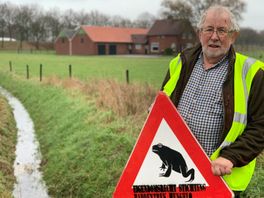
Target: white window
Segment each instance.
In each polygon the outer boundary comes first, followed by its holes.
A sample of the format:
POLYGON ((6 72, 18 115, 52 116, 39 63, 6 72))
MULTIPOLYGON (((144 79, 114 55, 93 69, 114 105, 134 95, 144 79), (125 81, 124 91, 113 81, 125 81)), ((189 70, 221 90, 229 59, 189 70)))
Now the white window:
POLYGON ((171 43, 171 49, 175 51, 176 49, 176 44, 175 43, 171 43))
POLYGON ((135 47, 136 50, 140 50, 142 47, 142 45, 140 44, 136 44, 135 47))
POLYGON ((159 52, 159 43, 155 42, 152 42, 151 45, 151 52, 159 52))

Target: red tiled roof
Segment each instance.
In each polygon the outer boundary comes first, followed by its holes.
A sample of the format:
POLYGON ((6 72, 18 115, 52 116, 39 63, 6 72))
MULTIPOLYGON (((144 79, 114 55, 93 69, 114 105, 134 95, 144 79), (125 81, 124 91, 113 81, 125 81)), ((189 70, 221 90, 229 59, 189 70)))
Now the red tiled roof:
POLYGON ((81 26, 86 33, 90 38, 92 41, 97 42, 106 42, 125 43, 132 43, 132 36, 133 34, 137 34, 146 35, 148 31, 148 29, 138 28, 128 28, 112 27, 92 26, 81 26))

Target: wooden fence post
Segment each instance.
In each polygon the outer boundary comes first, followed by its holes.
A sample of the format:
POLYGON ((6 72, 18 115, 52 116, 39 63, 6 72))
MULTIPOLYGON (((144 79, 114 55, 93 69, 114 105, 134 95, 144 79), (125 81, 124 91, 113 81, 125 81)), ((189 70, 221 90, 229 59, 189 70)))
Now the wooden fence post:
POLYGON ((13 62, 9 61, 9 67, 11 73, 12 71, 12 63, 13 62))
POLYGON ((29 78, 29 67, 30 66, 26 65, 27 78, 28 80, 29 78))
POLYGON ((69 76, 71 79, 72 75, 72 65, 70 63, 69 68, 69 76))
POLYGON ((42 64, 40 64, 40 81, 42 81, 42 64))
POLYGON ((129 70, 127 68, 126 73, 126 81, 128 85, 129 83, 129 70))

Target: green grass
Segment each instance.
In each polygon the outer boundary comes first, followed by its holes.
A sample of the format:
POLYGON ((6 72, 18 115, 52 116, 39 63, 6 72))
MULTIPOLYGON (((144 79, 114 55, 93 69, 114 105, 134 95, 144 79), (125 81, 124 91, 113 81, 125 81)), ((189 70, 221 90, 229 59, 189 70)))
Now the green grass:
POLYGON ((264 152, 257 158, 257 162, 255 171, 251 181, 248 187, 245 192, 244 191, 241 195, 242 198, 260 198, 264 197, 264 182, 263 184, 264 178, 264 152))
POLYGON ((13 167, 15 156, 16 133, 16 125, 13 117, 12 110, 5 98, 0 95, 0 197, 11 198, 13 187, 14 181, 15 183, 15 178, 13 174, 13 167))
POLYGON ((62 78, 65 78, 69 76, 69 65, 72 64, 72 76, 84 80, 90 80, 96 78, 106 78, 115 79, 121 82, 126 82, 126 70, 129 70, 129 77, 131 82, 147 83, 159 89, 165 75, 172 57, 144 57, 132 56, 128 57, 122 56, 60 56, 52 54, 21 54, 2 52, 0 55, 0 66, 4 71, 9 71, 9 61, 12 61, 12 71, 26 78, 26 65, 29 65, 30 78, 34 77, 39 79, 39 72, 40 64, 43 64, 43 77, 52 76, 56 75, 62 78))
POLYGON ((99 111, 92 100, 86 101, 83 96, 76 93, 72 96, 64 90, 53 86, 41 85, 37 83, 15 79, 12 80, 8 74, 0 73, 0 80, 1 84, 19 98, 29 112, 34 122, 37 135, 43 157, 42 169, 44 173, 44 178, 49 188, 49 193, 54 197, 110 197, 121 173, 135 141, 135 137, 128 134, 131 133, 119 128, 125 123, 120 119, 116 118, 114 114, 109 111, 99 111))

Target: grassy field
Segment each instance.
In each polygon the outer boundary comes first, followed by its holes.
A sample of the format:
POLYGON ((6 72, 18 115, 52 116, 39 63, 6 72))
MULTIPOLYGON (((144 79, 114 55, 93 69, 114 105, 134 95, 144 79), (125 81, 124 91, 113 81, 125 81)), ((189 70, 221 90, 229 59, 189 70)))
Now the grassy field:
MULTIPOLYGON (((29 112, 34 122, 38 140, 39 140, 43 157, 42 169, 51 197, 79 197, 104 198, 111 197, 113 191, 147 115, 147 108, 151 104, 165 74, 171 57, 150 58, 105 56, 101 57, 74 57, 37 54, 24 54, 0 53, 0 85, 3 86, 19 98, 29 112), (32 71, 30 80, 25 80, 25 66, 30 60, 32 65, 36 65, 35 72, 32 71), (127 85, 124 81, 124 71, 130 63, 131 80, 138 83, 127 85), (38 81, 38 65, 43 61, 45 78, 42 83, 38 81), (73 73, 76 78, 69 80, 67 71, 69 62, 74 66, 73 73), (117 80, 89 80, 97 78, 112 78, 117 80), (9 59, 13 64, 13 72, 9 72, 9 59), (147 87, 146 82, 152 86, 147 87), (135 106, 132 104, 141 104, 135 106)), ((261 197, 264 189, 263 178, 263 168, 264 160, 262 155, 258 160, 258 166, 254 177, 248 189, 241 197, 261 197)))
POLYGON ((90 80, 96 77, 106 79, 115 79, 121 82, 126 82, 126 70, 129 70, 129 78, 130 82, 137 82, 148 83, 155 87, 159 88, 168 68, 169 62, 173 57, 156 57, 150 56, 146 57, 142 56, 70 56, 59 56, 52 54, 26 54, 8 53, 2 52, 0 55, 0 67, 5 70, 9 70, 9 62, 12 61, 12 71, 26 78, 26 65, 29 65, 29 72, 30 78, 34 77, 39 78, 40 63, 43 65, 43 77, 53 76, 55 75, 62 78, 67 78, 69 75, 69 65, 72 64, 72 76, 84 80, 90 80))

